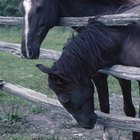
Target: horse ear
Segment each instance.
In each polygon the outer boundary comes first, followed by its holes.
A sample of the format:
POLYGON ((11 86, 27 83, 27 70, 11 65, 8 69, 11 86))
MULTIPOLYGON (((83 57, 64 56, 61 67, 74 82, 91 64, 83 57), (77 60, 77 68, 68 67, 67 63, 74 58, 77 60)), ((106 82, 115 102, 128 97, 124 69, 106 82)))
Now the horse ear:
POLYGON ((50 79, 56 84, 60 86, 68 83, 68 80, 63 77, 60 73, 60 71, 52 71, 52 69, 45 66, 41 64, 37 64, 36 67, 37 67, 43 72, 48 74, 50 79))
POLYGON ((51 68, 49 68, 41 64, 37 64, 36 67, 40 69, 38 70, 40 70, 45 73, 50 74, 51 74, 51 68))

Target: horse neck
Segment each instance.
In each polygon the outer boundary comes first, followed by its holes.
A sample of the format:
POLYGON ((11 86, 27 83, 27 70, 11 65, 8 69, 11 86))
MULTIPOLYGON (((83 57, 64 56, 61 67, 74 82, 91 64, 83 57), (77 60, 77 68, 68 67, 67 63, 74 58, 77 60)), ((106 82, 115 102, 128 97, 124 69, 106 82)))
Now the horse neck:
POLYGON ((140 1, 140 0, 58 0, 60 9, 60 16, 63 17, 68 16, 66 17, 73 16, 79 17, 82 16, 93 16, 103 14, 111 14, 115 13, 118 8, 123 5, 135 3, 136 1, 140 1))
POLYGON ((115 12, 118 8, 119 6, 115 4, 111 4, 105 3, 107 4, 102 3, 92 0, 70 0, 72 1, 68 0, 69 1, 64 0, 60 0, 59 2, 60 12, 60 16, 63 17, 67 16, 68 17, 73 16, 77 17, 86 16, 93 16, 101 14, 111 14, 115 13, 115 12))

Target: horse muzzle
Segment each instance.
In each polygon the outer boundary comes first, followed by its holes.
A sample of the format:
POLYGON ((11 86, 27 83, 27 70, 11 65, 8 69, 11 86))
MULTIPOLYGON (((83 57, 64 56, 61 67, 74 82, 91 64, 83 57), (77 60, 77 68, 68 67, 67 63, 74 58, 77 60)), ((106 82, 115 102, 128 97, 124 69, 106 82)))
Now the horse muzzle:
POLYGON ((93 129, 96 123, 97 119, 97 115, 95 113, 93 114, 85 121, 81 121, 77 122, 79 121, 76 122, 83 128, 88 129, 93 129))
POLYGON ((33 49, 29 48, 25 49, 25 47, 21 47, 21 49, 22 57, 28 59, 38 59, 40 54, 40 52, 38 49, 37 51, 33 49))

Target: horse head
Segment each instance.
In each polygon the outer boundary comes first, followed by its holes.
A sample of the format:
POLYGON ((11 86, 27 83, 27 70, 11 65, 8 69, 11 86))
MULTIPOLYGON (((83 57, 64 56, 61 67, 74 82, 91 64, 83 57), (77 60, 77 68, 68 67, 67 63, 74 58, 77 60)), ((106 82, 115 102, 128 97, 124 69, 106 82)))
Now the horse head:
POLYGON ((134 0, 119 0, 121 1, 115 0, 98 0, 77 1, 71 0, 67 1, 49 0, 22 0, 20 6, 20 12, 21 10, 24 17, 24 25, 22 38, 21 47, 21 51, 24 57, 32 59, 38 58, 39 56, 40 50, 40 46, 42 42, 49 30, 49 29, 58 24, 59 17, 80 16, 90 16, 107 13, 113 13, 117 10, 120 5, 126 4, 134 0))
POLYGON ((24 26, 22 35, 21 50, 22 53, 24 57, 32 59, 40 57, 39 56, 40 50, 40 46, 42 42, 50 28, 57 24, 58 16, 58 8, 56 2, 58 0, 22 0, 20 4, 20 10, 24 17, 24 26))
POLYGON ((63 106, 76 120, 80 126, 84 128, 91 129, 93 128, 96 122, 97 116, 94 112, 94 101, 93 97, 94 89, 93 83, 88 78, 83 80, 82 78, 80 83, 75 83, 69 79, 64 76, 63 72, 57 69, 57 70, 52 69, 54 68, 48 68, 40 64, 38 64, 37 67, 43 72, 47 73, 49 76, 48 80, 49 82, 49 86, 56 94, 58 98, 58 99, 63 106))

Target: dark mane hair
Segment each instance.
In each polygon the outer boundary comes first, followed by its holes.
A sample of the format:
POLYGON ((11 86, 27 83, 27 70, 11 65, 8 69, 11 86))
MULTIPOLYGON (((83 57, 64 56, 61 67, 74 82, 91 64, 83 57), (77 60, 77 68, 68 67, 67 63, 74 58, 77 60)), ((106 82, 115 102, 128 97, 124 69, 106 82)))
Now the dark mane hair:
POLYGON ((76 80, 81 78, 81 73, 85 73, 91 76, 92 73, 97 71, 98 70, 100 66, 108 65, 109 66, 113 64, 116 61, 114 57, 114 52, 117 53, 119 49, 118 48, 120 43, 120 39, 119 34, 116 29, 108 27, 96 21, 89 21, 88 25, 86 26, 85 30, 83 30, 77 35, 68 40, 64 47, 62 55, 59 60, 55 63, 54 63, 56 70, 58 64, 59 70, 62 67, 66 77, 70 77, 70 79, 76 80), (106 59, 105 60, 103 59, 104 55, 106 55, 106 59))

